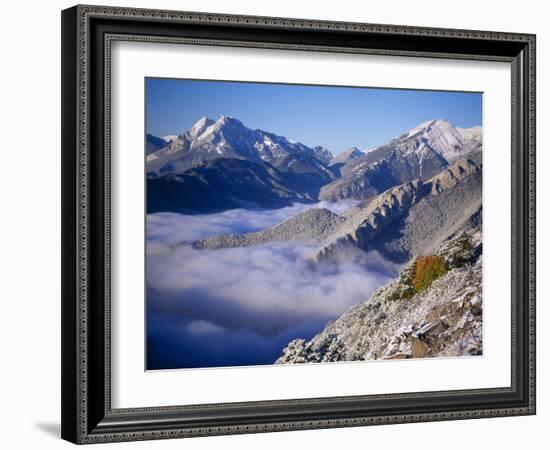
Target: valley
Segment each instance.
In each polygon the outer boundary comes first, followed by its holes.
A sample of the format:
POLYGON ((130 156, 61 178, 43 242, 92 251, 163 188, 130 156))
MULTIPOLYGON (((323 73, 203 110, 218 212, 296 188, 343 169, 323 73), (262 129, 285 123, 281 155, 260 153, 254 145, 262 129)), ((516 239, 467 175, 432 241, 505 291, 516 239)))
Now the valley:
POLYGON ((323 146, 310 147, 267 131, 250 129, 237 119, 221 115, 217 120, 203 117, 184 133, 162 137, 146 135, 147 207, 148 315, 153 336, 149 345, 157 349, 179 344, 200 346, 202 357, 193 361, 173 355, 147 362, 153 368, 221 366, 225 365, 280 364, 481 354, 482 188, 482 128, 459 128, 444 120, 429 120, 379 146, 365 151, 354 146, 335 155, 323 146), (438 273, 420 290, 413 286, 425 261, 441 265, 438 273), (222 340, 225 358, 219 355, 222 340))

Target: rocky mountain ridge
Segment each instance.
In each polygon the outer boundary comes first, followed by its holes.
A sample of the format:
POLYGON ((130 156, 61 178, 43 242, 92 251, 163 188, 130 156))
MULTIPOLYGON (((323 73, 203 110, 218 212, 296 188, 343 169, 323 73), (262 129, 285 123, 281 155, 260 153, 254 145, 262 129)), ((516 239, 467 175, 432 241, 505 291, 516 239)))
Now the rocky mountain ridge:
POLYGON ((329 164, 332 165, 340 163, 346 163, 351 160, 358 158, 365 155, 365 153, 356 147, 352 147, 345 150, 335 156, 330 160, 329 164))
POLYGON ((470 159, 459 159, 451 166, 425 182, 417 179, 392 188, 376 197, 351 208, 339 216, 325 209, 311 209, 269 229, 241 235, 224 235, 192 244, 197 248, 223 248, 255 245, 275 241, 307 241, 317 246, 310 260, 317 263, 337 263, 356 258, 364 258, 364 251, 376 250, 388 259, 398 262, 406 262, 413 256, 438 245, 450 236, 477 226, 480 222, 481 210, 481 168, 470 159))
POLYGON ((262 231, 243 234, 230 234, 222 235, 202 241, 197 241, 192 244, 195 249, 214 249, 234 247, 247 247, 275 241, 295 241, 316 242, 318 243, 327 237, 339 227, 346 219, 324 208, 313 208, 295 216, 275 226, 262 231))
POLYGON ((347 220, 335 233, 327 238, 314 257, 315 261, 339 261, 347 255, 350 248, 359 248, 363 250, 376 249, 392 260, 406 261, 414 254, 445 238, 462 226, 469 227, 463 223, 470 220, 481 209, 481 170, 472 160, 465 158, 457 161, 451 166, 425 182, 417 179, 392 188, 364 204, 360 204, 347 214, 347 220), (417 236, 412 236, 404 232, 405 227, 409 231, 416 232, 417 236), (387 247, 392 244, 398 247, 399 252, 387 247), (423 210, 423 214, 415 214, 417 210, 423 210), (468 213, 472 209, 471 214, 463 216, 464 211, 468 213), (418 236, 418 232, 425 231, 422 236, 418 236), (446 208, 441 207, 446 200, 446 208))
POLYGON ((165 147, 170 143, 163 138, 161 138, 147 133, 146 138, 146 154, 149 155, 165 147))
POLYGON ((248 128, 238 119, 226 116, 222 116, 215 121, 206 117, 202 117, 187 131, 179 135, 166 146, 147 156, 147 171, 150 177, 168 174, 180 173, 208 161, 219 158, 229 158, 244 159, 251 162, 269 162, 275 159, 291 155, 304 156, 316 160, 325 166, 332 158, 332 154, 326 149, 320 146, 311 148, 303 144, 291 141, 285 137, 258 129, 254 130, 248 128))
POLYGON ((320 199, 335 202, 344 199, 355 199, 369 201, 389 189, 416 180, 423 182, 434 176, 459 159, 481 151, 481 127, 461 129, 443 120, 428 121, 401 135, 385 145, 372 149, 367 153, 351 148, 334 157, 326 148, 319 146, 312 148, 269 132, 249 129, 238 119, 222 116, 215 121, 204 116, 184 133, 164 139, 147 135, 148 212, 166 211, 206 212, 247 206, 268 208, 285 206, 293 202, 313 202, 320 199), (253 198, 253 190, 258 190, 257 198, 253 198), (168 186, 172 187, 173 193, 168 192, 168 186))
POLYGON ((320 191, 320 200, 336 201, 348 198, 367 199, 376 195, 393 186, 417 179, 425 180, 433 176, 459 158, 465 157, 470 153, 481 148, 481 128, 477 127, 466 129, 460 129, 445 120, 431 120, 420 125, 386 144, 372 150, 362 156, 350 160, 340 168, 341 177, 324 186, 320 191))

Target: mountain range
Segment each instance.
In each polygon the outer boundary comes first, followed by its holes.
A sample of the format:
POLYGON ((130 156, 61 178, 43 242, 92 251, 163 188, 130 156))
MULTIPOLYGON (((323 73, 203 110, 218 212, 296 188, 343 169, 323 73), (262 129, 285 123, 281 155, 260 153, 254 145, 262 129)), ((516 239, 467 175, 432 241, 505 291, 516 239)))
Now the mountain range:
POLYGON ((237 119, 221 115, 216 121, 203 116, 188 130, 180 134, 162 138, 148 134, 146 152, 148 211, 210 212, 241 207, 273 208, 299 202, 312 202, 320 200, 337 201, 344 199, 368 200, 391 188, 416 179, 427 180, 449 166, 455 161, 481 149, 481 127, 461 129, 444 120, 427 121, 385 144, 365 152, 355 147, 348 149, 335 156, 322 146, 310 147, 267 131, 250 129, 237 119))
POLYGON ((434 175, 457 159, 481 148, 481 127, 461 129, 444 120, 432 120, 422 124, 381 146, 373 149, 364 155, 350 159, 340 168, 341 177, 323 187, 320 193, 320 200, 336 201, 347 198, 365 199, 382 192, 391 187, 417 178, 427 179, 434 175))
POLYGON ((241 159, 256 163, 268 162, 287 157, 291 155, 303 157, 317 161, 324 166, 328 164, 333 157, 328 150, 320 146, 311 148, 299 143, 293 142, 285 137, 261 130, 254 130, 247 128, 240 120, 222 115, 218 120, 214 121, 206 117, 202 117, 187 131, 174 137, 166 146, 147 155, 147 170, 149 174, 161 175, 169 173, 178 173, 197 166, 207 161, 220 158, 230 158, 241 159))
POLYGON ((275 241, 309 241, 315 248, 310 260, 317 263, 327 262, 338 263, 365 257, 364 251, 376 250, 387 259, 404 264, 414 255, 431 250, 458 233, 472 229, 481 223, 481 188, 482 176, 479 151, 471 158, 463 158, 456 161, 450 166, 426 181, 416 179, 391 188, 370 200, 361 202, 339 215, 324 208, 313 208, 271 228, 253 233, 223 235, 193 243, 193 247, 214 249, 250 246, 275 241))
POLYGON ((218 235, 212 238, 177 244, 199 250, 255 246, 274 242, 297 241, 308 246, 307 266, 316 269, 330 268, 345 263, 363 265, 375 253, 402 267, 399 276, 363 302, 354 306, 326 326, 311 339, 292 339, 284 348, 276 364, 471 355, 482 355, 482 127, 459 128, 444 120, 429 120, 379 146, 365 151, 353 147, 334 156, 323 146, 311 147, 265 131, 249 129, 237 119, 223 116, 216 121, 203 117, 182 134, 162 137, 147 135, 147 212, 171 211, 189 213, 208 213, 237 208, 276 208, 297 203, 350 201, 351 206, 339 214, 322 207, 313 207, 282 222, 256 232, 218 235))

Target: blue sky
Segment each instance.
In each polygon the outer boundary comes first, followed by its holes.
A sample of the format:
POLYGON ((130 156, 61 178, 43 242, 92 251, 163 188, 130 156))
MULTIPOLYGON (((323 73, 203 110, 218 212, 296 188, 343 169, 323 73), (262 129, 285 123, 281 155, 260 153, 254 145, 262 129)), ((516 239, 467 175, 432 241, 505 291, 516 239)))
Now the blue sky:
POLYGON ((367 88, 208 81, 147 78, 146 83, 146 122, 147 132, 159 136, 184 133, 203 115, 215 120, 222 115, 234 117, 240 120, 249 128, 265 130, 311 146, 323 145, 336 154, 353 145, 363 150, 382 144, 425 121, 433 119, 445 119, 459 127, 470 127, 482 124, 482 93, 367 88))

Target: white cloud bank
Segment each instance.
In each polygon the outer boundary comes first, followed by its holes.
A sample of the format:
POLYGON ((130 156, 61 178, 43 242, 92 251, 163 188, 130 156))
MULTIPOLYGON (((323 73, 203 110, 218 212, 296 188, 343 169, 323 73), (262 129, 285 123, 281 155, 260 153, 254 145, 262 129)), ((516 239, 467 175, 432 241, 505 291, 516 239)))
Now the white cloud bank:
MULTIPOLYGON (((155 214, 148 216, 147 290, 148 294, 148 336, 154 342, 156 334, 163 335, 163 342, 169 342, 177 349, 176 341, 180 339, 187 352, 174 359, 172 355, 156 358, 153 366, 158 367, 221 365, 238 365, 227 361, 239 350, 231 346, 249 347, 241 351, 250 356, 245 362, 255 361, 254 351, 268 353, 273 361, 290 338, 299 337, 309 338, 328 321, 338 317, 351 306, 365 300, 379 287, 395 276, 398 268, 395 264, 385 261, 379 254, 372 252, 367 255, 367 264, 349 263, 337 266, 313 265, 306 260, 314 249, 304 243, 296 242, 275 242, 253 247, 212 250, 197 250, 188 245, 174 246, 177 242, 201 239, 220 234, 259 230, 273 225, 308 209, 304 204, 268 211, 235 210, 217 214, 194 216, 175 214, 155 214), (213 352, 212 359, 189 354, 190 341, 194 352, 213 352), (161 358, 168 358, 172 362, 162 365, 161 358), (229 355, 226 359, 219 358, 219 352, 229 355), (170 335, 170 327, 178 331, 170 335)), ((347 206, 335 205, 338 211, 347 206)))
POLYGON ((235 209, 213 214, 191 215, 184 215, 176 213, 156 213, 147 215, 147 236, 148 244, 154 242, 169 245, 174 245, 180 242, 188 242, 205 239, 223 234, 252 232, 265 229, 291 218, 311 208, 326 208, 336 213, 341 213, 358 202, 346 202, 332 203, 323 201, 315 204, 298 204, 280 209, 258 210, 235 209))

